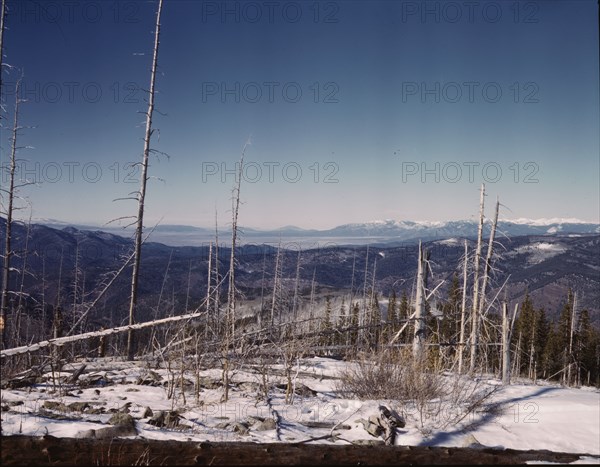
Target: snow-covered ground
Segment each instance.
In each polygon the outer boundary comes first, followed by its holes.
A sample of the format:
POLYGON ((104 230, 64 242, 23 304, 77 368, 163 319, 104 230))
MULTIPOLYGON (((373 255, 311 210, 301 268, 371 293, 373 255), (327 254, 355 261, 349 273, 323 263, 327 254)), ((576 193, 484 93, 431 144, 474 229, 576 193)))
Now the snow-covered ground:
POLYGON ((282 366, 238 368, 234 373, 228 402, 222 402, 221 370, 201 370, 199 380, 191 370, 184 375, 184 396, 181 391, 180 373, 144 364, 110 360, 89 361, 77 384, 66 384, 66 380, 82 363, 76 363, 59 374, 46 373, 44 381, 29 387, 1 390, 2 435, 20 434, 37 436, 47 434, 57 437, 81 437, 94 430, 109 426, 108 421, 116 411, 128 412, 134 419, 138 437, 153 439, 266 442, 294 442, 317 438, 314 442, 340 444, 381 441, 366 432, 362 421, 379 414, 378 407, 384 405, 398 412, 406 420, 406 426, 397 429, 396 445, 465 446, 475 443, 489 447, 591 454, 581 461, 600 463, 600 392, 594 388, 567 388, 546 383, 514 382, 509 386, 503 386, 495 378, 480 378, 477 383, 479 390, 497 389, 483 405, 471 413, 463 407, 444 406, 436 413, 422 413, 415 404, 384 400, 360 400, 346 398, 338 389, 336 376, 349 363, 327 358, 307 358, 295 367, 293 374, 296 391, 292 404, 285 404, 285 380, 282 366), (152 421, 160 411, 176 411, 180 417, 176 426, 158 426, 152 421), (194 392, 194 383, 202 387, 197 401, 194 392), (270 419, 280 419, 277 427, 263 422, 270 419), (270 389, 265 398, 265 381, 270 389), (335 438, 327 437, 334 432, 335 438))

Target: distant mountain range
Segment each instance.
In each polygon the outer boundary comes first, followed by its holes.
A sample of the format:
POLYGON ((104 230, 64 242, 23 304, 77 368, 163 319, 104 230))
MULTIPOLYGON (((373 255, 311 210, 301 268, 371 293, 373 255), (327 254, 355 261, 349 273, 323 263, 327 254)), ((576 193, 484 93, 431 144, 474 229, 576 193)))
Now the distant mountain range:
MULTIPOLYGON (((464 250, 463 238, 468 238, 469 252, 474 250, 477 223, 469 221, 431 223, 383 221, 361 224, 350 224, 326 231, 282 230, 291 234, 283 242, 295 237, 306 242, 301 246, 282 243, 281 271, 284 288, 289 292, 299 271, 300 292, 305 302, 310 294, 313 279, 318 293, 327 294, 352 290, 359 295, 365 278, 376 269, 376 287, 385 298, 392 288, 411 292, 416 272, 418 249, 413 239, 422 239, 425 247, 431 252, 433 284, 444 278, 447 284, 453 272, 461 272, 461 260, 464 250)), ((600 323, 600 236, 597 225, 587 223, 526 221, 502 222, 500 226, 505 235, 498 235, 491 290, 492 297, 506 281, 506 298, 510 301, 521 300, 528 290, 537 306, 543 306, 552 317, 557 315, 570 287, 579 293, 580 306, 590 309, 592 321, 600 323)), ((85 230, 70 226, 57 229, 38 224, 28 226, 18 223, 13 226, 14 270, 13 291, 23 286, 37 303, 55 303, 59 295, 65 303, 73 303, 75 280, 81 281, 77 286, 90 300, 95 297, 106 279, 123 264, 123 259, 132 248, 132 239, 100 230, 85 230)), ((206 293, 208 254, 207 245, 170 246, 154 241, 145 243, 143 250, 140 289, 144 319, 150 319, 161 302, 177 310, 199 306, 206 293)), ((237 255, 237 273, 238 286, 246 301, 259 300, 263 293, 269 296, 276 259, 276 244, 264 244, 265 232, 247 229, 237 255)), ((93 317, 94 322, 110 325, 121 322, 126 317, 130 287, 130 271, 128 267, 102 299, 93 317)), ((168 233, 173 239, 188 240, 205 235, 207 240, 214 240, 209 229, 167 225, 156 228, 154 240, 168 233)), ((228 233, 223 230, 218 257, 220 275, 227 271, 229 259, 228 233)), ((6 220, 0 217, 0 238, 4 238, 6 220)))
MULTIPOLYGON (((391 245, 410 242, 438 240, 456 237, 470 238, 477 236, 477 220, 439 221, 441 222, 397 220, 384 220, 359 223, 351 223, 324 230, 306 229, 294 226, 286 226, 279 229, 262 230, 240 226, 241 242, 277 244, 280 240, 284 243, 298 243, 304 246, 313 243, 334 243, 344 245, 358 245, 372 243, 391 245)), ((499 221, 499 233, 505 236, 587 234, 600 233, 600 224, 568 219, 553 218, 551 219, 508 219, 499 221)), ((152 233, 150 240, 172 246, 201 246, 215 240, 215 229, 184 225, 158 225, 152 233)), ((132 231, 113 226, 102 227, 86 225, 75 225, 53 220, 44 219, 37 222, 49 227, 61 229, 70 226, 83 230, 100 230, 127 237, 131 236, 132 231)), ((219 239, 226 243, 231 234, 227 228, 219 228, 219 239)), ((489 220, 485 226, 487 232, 490 228, 489 220)))

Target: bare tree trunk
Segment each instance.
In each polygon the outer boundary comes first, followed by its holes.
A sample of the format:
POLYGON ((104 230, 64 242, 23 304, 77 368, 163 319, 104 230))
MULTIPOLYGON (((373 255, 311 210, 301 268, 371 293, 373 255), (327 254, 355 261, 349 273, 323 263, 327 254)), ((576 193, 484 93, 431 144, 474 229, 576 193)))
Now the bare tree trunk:
POLYGON ((425 301, 424 278, 424 257, 421 242, 419 242, 418 266, 417 275, 416 295, 415 300, 415 320, 413 346, 413 356, 415 360, 420 360, 423 355, 423 351, 425 340, 426 325, 425 320, 425 301))
POLYGON ((213 254, 212 242, 210 242, 209 247, 209 253, 207 273, 207 281, 206 304, 207 316, 206 320, 205 329, 205 338, 209 337, 208 336, 208 332, 210 325, 214 326, 214 319, 210 319, 211 299, 212 273, 212 252, 213 254))
POLYGON ((479 305, 479 309, 478 316, 480 317, 484 314, 485 299, 491 266, 491 262, 493 254, 494 241, 496 232, 499 212, 499 200, 497 199, 494 218, 491 229, 487 252, 485 263, 483 279, 480 296, 479 305))
MULTIPOLYGON (((7 191, 8 201, 6 216, 6 226, 3 269, 2 280, 2 287, 0 309, 0 348, 4 348, 5 344, 7 325, 6 321, 8 308, 8 299, 10 279, 12 253, 12 229, 14 205, 15 187, 16 156, 17 150, 17 142, 19 130, 19 106, 21 101, 19 97, 21 82, 21 78, 16 82, 15 93, 16 97, 15 99, 14 120, 11 139, 11 150, 9 174, 9 187, 7 191)), ((3 1, 2 10, 2 19, 4 15, 5 6, 3 1)), ((0 54, 3 52, 0 47, 0 54)))
POLYGON ((223 401, 228 402, 229 384, 230 358, 229 356, 230 346, 235 337, 236 301, 235 266, 236 262, 235 255, 235 251, 237 243, 238 225, 238 219, 240 199, 241 182, 243 173, 243 160, 248 142, 243 147, 238 174, 237 184, 233 191, 232 206, 232 237, 230 259, 228 290, 228 300, 225 324, 224 354, 223 367, 223 386, 224 388, 223 401))
POLYGON ((534 316, 533 324, 532 335, 530 346, 529 357, 529 364, 528 377, 535 381, 535 343, 537 331, 537 320, 534 316))
POLYGON ((218 226, 218 222, 217 211, 215 208, 215 247, 214 251, 215 275, 215 281, 214 306, 214 310, 216 325, 217 335, 220 335, 220 289, 219 268, 218 253, 219 247, 218 226))
POLYGON ((297 319, 297 311, 298 303, 299 289, 300 267, 300 261, 301 251, 299 250, 297 255, 296 274, 295 278, 294 291, 292 307, 292 318, 295 326, 297 319))
MULTIPOLYGON (((151 137, 153 133, 152 122, 154 109, 155 91, 155 84, 158 60, 158 56, 160 31, 160 23, 163 0, 159 0, 156 20, 155 37, 149 94, 148 107, 146 115, 146 127, 144 141, 144 148, 141 173, 140 190, 138 194, 138 208, 137 221, 135 235, 134 259, 131 286, 130 304, 129 311, 129 326, 133 325, 135 321, 135 316, 137 307, 138 289, 138 281, 141 262, 141 252, 143 228, 143 223, 148 172, 151 137)), ((134 335, 134 331, 132 327, 128 332, 127 341, 127 357, 130 361, 134 359, 134 347, 133 343, 134 335)))
POLYGON ((0 96, 1 94, 3 69, 2 71, 3 59, 3 39, 5 26, 6 6, 6 0, 2 0, 0 12, 0 96))
POLYGON ((466 238, 464 241, 464 252, 463 275, 463 280, 462 301, 461 306, 460 329, 458 356, 458 373, 462 375, 463 367, 463 361, 465 346, 466 308, 466 304, 468 268, 468 243, 466 238))
POLYGON ((309 307, 309 322, 308 326, 309 328, 309 332, 312 332, 314 328, 313 322, 314 316, 315 291, 315 286, 316 268, 313 269, 313 274, 311 284, 310 302, 309 307))
POLYGON ((478 306, 479 300, 479 272, 482 244, 482 238, 484 218, 484 207, 485 187, 483 183, 481 186, 480 205, 480 216, 478 230, 478 237, 474 261, 474 285, 472 311, 471 347, 470 364, 469 373, 473 373, 475 369, 479 336, 479 310, 478 306))
POLYGON ((571 385, 572 370, 572 366, 573 358, 572 359, 573 351, 573 339, 575 327, 576 317, 577 294, 578 293, 574 292, 571 317, 570 328, 569 344, 567 366, 567 385, 571 385))
POLYGON ((503 302, 502 307, 502 347, 503 351, 502 364, 502 382, 505 386, 510 384, 510 338, 509 319, 507 313, 507 306, 506 302, 503 302))
MULTIPOLYGON (((275 332, 274 331, 274 325, 275 313, 278 309, 280 314, 278 301, 280 290, 280 278, 281 264, 280 266, 281 258, 280 259, 281 251, 281 238, 279 241, 277 252, 275 265, 271 307, 270 318, 271 333, 275 332)), ((281 324, 280 319, 278 324, 281 324)))
POLYGON ((363 292, 361 312, 361 316, 359 316, 359 342, 364 345, 366 341, 366 331, 364 327, 366 323, 367 319, 367 313, 368 309, 367 300, 367 290, 368 272, 369 250, 369 245, 367 244, 365 265, 363 287, 363 292))
POLYGON ((266 249, 263 249, 263 262, 262 267, 261 290, 261 300, 260 309, 257 316, 257 325, 258 329, 262 329, 263 324, 262 323, 263 318, 263 314, 265 310, 265 302, 264 291, 265 285, 266 263, 266 249))
POLYGON ((186 295, 185 308, 186 314, 189 310, 189 300, 191 285, 191 276, 192 264, 192 260, 189 261, 188 270, 187 284, 186 291, 186 295))

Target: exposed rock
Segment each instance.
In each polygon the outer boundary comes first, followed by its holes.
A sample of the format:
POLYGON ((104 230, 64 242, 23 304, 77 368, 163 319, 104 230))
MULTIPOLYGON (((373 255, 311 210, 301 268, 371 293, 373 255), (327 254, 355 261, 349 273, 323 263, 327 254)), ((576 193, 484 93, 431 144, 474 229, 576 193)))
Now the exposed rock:
POLYGON ((387 419, 392 426, 399 428, 405 428, 406 423, 403 417, 399 415, 396 411, 392 409, 388 409, 387 407, 383 406, 379 406, 379 409, 383 418, 387 419))
POLYGON ((253 424, 261 422, 262 422, 266 419, 264 417, 256 416, 248 416, 248 422, 253 425, 253 424))
POLYGON ((466 448, 477 449, 481 449, 487 447, 483 445, 475 438, 476 437, 472 434, 468 434, 463 442, 462 447, 466 448))
POLYGON ((121 437, 132 436, 137 435, 137 431, 134 424, 133 426, 127 425, 116 425, 114 426, 106 427, 94 430, 85 430, 80 432, 76 434, 76 438, 108 439, 121 437))
POLYGON ((360 419, 359 422, 362 423, 363 427, 371 436, 378 437, 383 433, 383 429, 381 426, 379 419, 376 415, 371 415, 368 420, 360 419))
POLYGON ((157 412, 159 413, 154 414, 148 423, 154 426, 161 427, 173 428, 178 426, 181 418, 177 411, 167 411, 169 412, 161 411, 157 412))
POLYGON ((199 386, 204 389, 217 389, 221 387, 222 386, 222 382, 218 380, 211 380, 207 378, 201 378, 199 382, 199 386))
POLYGON ((241 435, 247 435, 249 434, 249 430, 247 425, 243 423, 239 422, 237 422, 233 424, 233 431, 240 434, 241 435))
POLYGON ((265 431, 272 430, 276 429, 277 425, 276 421, 272 418, 268 418, 263 421, 256 424, 254 428, 257 431, 265 431))
POLYGON ((153 371, 149 370, 146 374, 142 375, 137 379, 136 384, 141 385, 158 386, 162 385, 162 378, 158 374, 153 371))
POLYGON ((135 426, 135 421, 131 415, 121 412, 117 412, 111 416, 108 422, 113 425, 130 426, 135 426))
POLYGON ((64 403, 53 401, 47 400, 43 403, 42 407, 49 410, 53 410, 65 412, 69 409, 67 407, 64 403))
POLYGON ((73 403, 72 403, 67 406, 70 410, 79 412, 83 412, 90 407, 89 403, 85 402, 75 402, 73 403))
POLYGON ((153 416, 153 412, 150 407, 147 406, 144 411, 142 418, 146 418, 151 417, 153 416))

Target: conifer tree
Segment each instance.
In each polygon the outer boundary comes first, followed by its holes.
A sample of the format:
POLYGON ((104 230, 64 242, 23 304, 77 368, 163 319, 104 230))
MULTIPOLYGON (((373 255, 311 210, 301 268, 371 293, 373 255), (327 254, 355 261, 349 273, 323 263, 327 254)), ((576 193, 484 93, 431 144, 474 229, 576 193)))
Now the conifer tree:
POLYGON ((341 345, 347 344, 346 339, 347 333, 344 331, 348 324, 348 319, 346 313, 346 308, 344 299, 342 297, 342 301, 340 307, 338 319, 337 327, 340 332, 336 336, 335 343, 341 345))
POLYGON ((326 296, 325 314, 321 326, 321 339, 322 345, 330 345, 332 336, 331 332, 333 327, 331 318, 332 314, 331 300, 330 296, 326 296))
POLYGON ((381 331, 381 313, 379 303, 378 295, 375 291, 372 295, 369 310, 369 317, 368 324, 370 329, 368 334, 370 337, 369 347, 376 349, 378 346, 380 341, 381 331))
POLYGON ((527 291, 525 297, 520 307, 520 312, 515 323, 515 331, 513 334, 514 343, 516 346, 516 339, 520 337, 519 354, 516 359, 520 367, 516 369, 517 374, 526 374, 531 363, 530 360, 533 354, 531 349, 533 341, 535 324, 535 313, 532 301, 527 291))
MULTIPOLYGON (((408 320, 410 317, 411 312, 409 303, 408 296, 405 289, 404 289, 402 294, 398 311, 399 321, 402 322, 408 320)), ((408 334, 404 334, 406 335, 401 336, 401 342, 408 343, 410 339, 409 340, 408 334)))
POLYGON ((358 329, 360 309, 358 302, 354 302, 352 308, 351 319, 351 323, 350 323, 352 330, 350 334, 351 336, 351 344, 356 346, 358 339, 358 329))
POLYGON ((397 298, 395 290, 392 291, 388 300, 388 305, 386 318, 386 322, 385 341, 388 341, 395 335, 399 328, 398 324, 397 303, 397 298))

